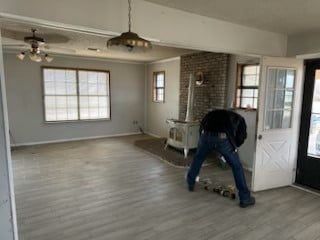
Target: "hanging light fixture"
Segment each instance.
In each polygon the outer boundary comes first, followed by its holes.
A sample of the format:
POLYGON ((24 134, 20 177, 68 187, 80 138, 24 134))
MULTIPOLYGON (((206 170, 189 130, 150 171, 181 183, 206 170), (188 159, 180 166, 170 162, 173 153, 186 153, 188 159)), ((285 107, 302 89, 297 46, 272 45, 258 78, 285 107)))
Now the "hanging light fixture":
POLYGON ((43 62, 41 61, 45 60, 49 63, 53 61, 53 57, 47 54, 43 54, 36 50, 30 49, 32 50, 30 50, 26 52, 20 52, 20 53, 16 55, 19 60, 23 61, 26 55, 30 58, 29 59, 35 62, 43 62))
POLYGON ((17 55, 17 58, 21 60, 24 60, 25 56, 28 55, 30 59, 31 60, 35 62, 41 62, 44 58, 47 62, 51 62, 53 59, 54 58, 45 53, 42 53, 40 50, 40 45, 41 45, 45 44, 45 40, 35 35, 36 31, 36 29, 32 29, 32 32, 33 34, 34 35, 25 37, 24 40, 25 42, 30 44, 30 50, 26 52, 22 52, 17 55))
POLYGON ((44 55, 39 52, 31 50, 27 52, 20 52, 20 53, 16 55, 19 60, 23 61, 26 55, 28 55, 30 59, 31 60, 35 62, 43 62, 41 61, 45 60, 49 63, 53 61, 53 57, 47 54, 44 54, 44 55))
POLYGON ((24 60, 25 56, 25 54, 26 53, 22 52, 16 55, 18 59, 23 60, 24 60))
POLYGON ((49 54, 45 54, 44 57, 46 61, 50 63, 51 62, 53 61, 53 57, 48 55, 49 54))
POLYGON ((140 37, 136 33, 132 32, 131 31, 131 0, 128 0, 128 19, 129 31, 127 32, 122 33, 120 36, 112 38, 107 41, 107 47, 111 49, 119 50, 123 50, 123 49, 130 52, 142 52, 148 50, 152 48, 151 42, 140 37))

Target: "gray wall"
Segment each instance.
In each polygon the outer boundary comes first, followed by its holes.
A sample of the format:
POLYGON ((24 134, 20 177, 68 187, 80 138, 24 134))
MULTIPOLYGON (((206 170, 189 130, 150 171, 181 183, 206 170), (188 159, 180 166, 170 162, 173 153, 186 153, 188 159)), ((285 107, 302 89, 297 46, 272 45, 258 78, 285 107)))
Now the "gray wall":
POLYGON ((14 54, 4 54, 4 60, 10 129, 12 136, 11 143, 19 145, 31 143, 84 138, 100 136, 117 135, 139 132, 138 125, 144 126, 144 93, 145 66, 141 64, 129 63, 122 63, 74 58, 60 57, 55 57, 54 61, 50 64, 46 63, 41 64, 32 62, 27 58, 23 61, 18 60, 14 54), (50 66, 80 68, 97 69, 110 70, 111 104, 111 121, 94 121, 66 123, 44 123, 43 113, 41 65, 50 66), (134 120, 138 121, 138 124, 133 124, 134 120))
POLYGON ((166 119, 171 118, 178 119, 179 107, 179 93, 180 71, 180 59, 181 58, 177 59, 161 62, 149 64, 147 69, 146 84, 147 85, 146 92, 147 90, 146 97, 146 132, 150 133, 157 136, 167 137, 167 128, 166 119), (152 90, 153 72, 157 71, 165 71, 165 103, 158 103, 152 102, 152 90))
MULTIPOLYGON (((0 47, 0 239, 3 240, 14 240, 13 220, 16 217, 11 214, 15 214, 11 201, 13 198, 13 191, 11 195, 10 186, 10 178, 9 171, 10 155, 6 140, 7 126, 6 105, 4 90, 5 86, 4 87, 3 70, 2 51, 0 47)), ((0 45, 1 47, 1 32, 0 34, 0 45)))
MULTIPOLYGON (((255 156, 256 142, 255 144, 256 131, 256 127, 257 111, 255 110, 245 111, 247 110, 237 110, 237 112, 245 118, 247 125, 247 132, 248 136, 245 142, 239 149, 239 155, 244 167, 250 170, 253 168, 253 163, 255 156)), ((230 55, 229 64, 229 72, 228 76, 229 82, 228 80, 227 107, 232 107, 235 96, 236 82, 237 64, 254 64, 259 63, 259 58, 248 57, 244 56, 230 55)))
POLYGON ((236 112, 243 116, 246 122, 247 126, 247 138, 243 145, 239 148, 239 156, 244 167, 245 168, 251 171, 253 170, 253 163, 255 158, 256 140, 256 128, 257 124, 256 122, 257 116, 257 112, 253 111, 237 110, 236 112))

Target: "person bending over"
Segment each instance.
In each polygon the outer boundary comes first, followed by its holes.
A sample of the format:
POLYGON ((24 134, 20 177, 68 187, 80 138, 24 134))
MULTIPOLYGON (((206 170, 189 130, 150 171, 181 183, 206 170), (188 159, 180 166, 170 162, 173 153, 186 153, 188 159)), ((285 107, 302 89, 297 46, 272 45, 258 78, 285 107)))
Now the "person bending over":
POLYGON ((246 128, 247 128, 244 118, 235 112, 228 110, 213 110, 205 115, 205 116, 201 122, 200 129, 200 136, 196 153, 187 174, 188 191, 194 191, 195 182, 196 178, 199 174, 202 165, 207 155, 212 151, 217 151, 225 158, 232 170, 235 183, 238 193, 240 201, 238 206, 244 208, 255 204, 255 198, 251 194, 247 186, 247 185, 243 169, 236 149, 243 144, 247 136, 246 128))

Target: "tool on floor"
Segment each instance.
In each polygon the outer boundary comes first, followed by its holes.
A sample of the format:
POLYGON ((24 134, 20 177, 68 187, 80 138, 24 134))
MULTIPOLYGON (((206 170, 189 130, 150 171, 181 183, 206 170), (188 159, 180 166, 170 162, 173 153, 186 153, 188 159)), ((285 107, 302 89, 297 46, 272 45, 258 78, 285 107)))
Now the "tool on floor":
POLYGON ((217 193, 222 196, 225 197, 232 199, 236 199, 235 187, 232 185, 214 184, 213 185, 213 181, 209 178, 203 178, 197 177, 196 180, 206 191, 217 193))

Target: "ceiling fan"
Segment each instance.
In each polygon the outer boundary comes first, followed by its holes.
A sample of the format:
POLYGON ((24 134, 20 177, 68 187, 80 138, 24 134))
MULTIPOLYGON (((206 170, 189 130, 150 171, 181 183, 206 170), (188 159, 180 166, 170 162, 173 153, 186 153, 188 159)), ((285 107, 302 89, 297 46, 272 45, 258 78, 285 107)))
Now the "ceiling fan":
POLYGON ((32 29, 32 36, 28 36, 24 37, 24 41, 29 44, 30 44, 30 48, 28 52, 22 52, 16 56, 21 60, 23 60, 24 59, 26 54, 28 55, 31 60, 37 62, 41 62, 43 57, 47 62, 51 62, 53 59, 54 58, 45 53, 43 55, 40 49, 40 46, 45 44, 45 40, 43 38, 36 36, 36 29, 32 29))
MULTIPOLYGON (((15 40, 22 40, 27 44, 16 43, 12 43, 4 44, 4 47, 13 48, 11 47, 22 48, 28 48, 30 49, 20 52, 17 56, 20 60, 24 60, 25 56, 29 56, 32 61, 39 62, 45 60, 50 63, 54 58, 47 53, 42 50, 44 48, 52 51, 56 50, 66 52, 75 52, 74 50, 63 48, 55 47, 53 48, 49 46, 44 38, 36 35, 37 29, 31 28, 32 36, 23 36, 26 34, 23 32, 17 32, 10 30, 4 29, 2 33, 3 37, 15 40)), ((45 36, 49 38, 54 43, 63 43, 68 42, 68 38, 64 36, 56 34, 46 34, 45 36)))

